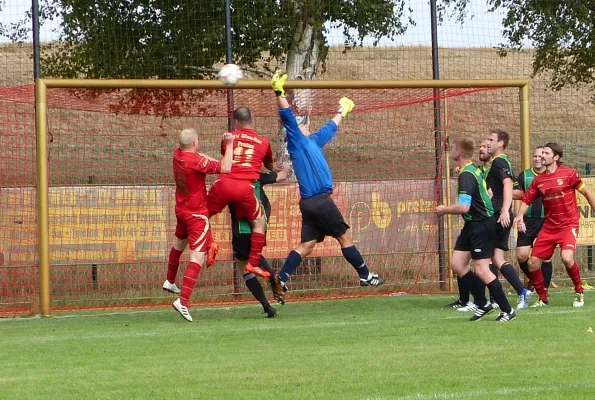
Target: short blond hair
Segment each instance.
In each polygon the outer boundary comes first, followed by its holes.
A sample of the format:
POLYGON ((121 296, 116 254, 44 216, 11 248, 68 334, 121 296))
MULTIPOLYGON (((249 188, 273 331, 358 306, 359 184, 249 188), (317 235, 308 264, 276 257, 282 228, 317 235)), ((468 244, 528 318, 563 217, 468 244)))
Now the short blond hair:
POLYGON ((187 128, 182 130, 179 136, 179 145, 181 149, 186 150, 192 147, 192 146, 194 142, 198 137, 198 135, 195 129, 191 128, 187 128))
POLYGON ((469 138, 460 138, 455 141, 455 144, 456 148, 459 152, 464 158, 469 159, 473 158, 473 156, 475 152, 475 143, 473 139, 469 138))

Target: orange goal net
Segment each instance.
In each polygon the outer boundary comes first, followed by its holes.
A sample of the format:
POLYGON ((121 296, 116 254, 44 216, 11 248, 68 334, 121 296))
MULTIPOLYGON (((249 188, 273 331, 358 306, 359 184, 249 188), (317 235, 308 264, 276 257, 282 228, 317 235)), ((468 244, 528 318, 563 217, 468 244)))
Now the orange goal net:
MULTIPOLYGON (((91 308, 167 305, 174 299, 161 291, 175 226, 174 199, 171 159, 180 129, 194 127, 200 134, 201 151, 218 158, 221 134, 228 129, 227 90, 217 89, 80 89, 47 88, 49 259, 51 311, 91 308)), ((490 128, 499 127, 518 139, 520 130, 518 87, 467 87, 435 90, 431 88, 365 89, 316 89, 307 91, 307 100, 298 99, 303 91, 295 91, 293 100, 299 107, 297 114, 311 111, 311 129, 319 128, 336 113, 338 101, 343 95, 353 99, 357 107, 343 122, 335 139, 324 148, 335 183, 333 196, 351 229, 354 241, 370 267, 386 279, 386 285, 377 289, 360 288, 356 273, 342 257, 339 245, 329 237, 297 268, 287 300, 411 292, 435 292, 448 289, 449 240, 457 235, 461 219, 438 220, 433 211, 438 202, 455 200, 455 173, 447 158, 447 137, 465 135, 480 140, 490 128), (434 121, 437 104, 440 120, 434 121)), ((0 315, 39 313, 39 251, 33 86, 0 89, 0 145, 4 151, 0 161, 0 315)), ((254 301, 232 266, 230 217, 226 210, 211 220, 215 240, 223 246, 215 265, 201 272, 191 301, 195 304, 218 304, 254 301)), ((295 179, 264 187, 273 207, 264 254, 278 270, 288 253, 300 240, 299 192, 295 179)), ((285 154, 274 94, 271 90, 241 89, 233 90, 233 105, 251 107, 257 131, 271 139, 274 153, 285 154)), ((520 167, 520 139, 512 141, 509 154, 517 171, 520 167)), ((180 270, 180 280, 188 257, 183 253, 180 270)))

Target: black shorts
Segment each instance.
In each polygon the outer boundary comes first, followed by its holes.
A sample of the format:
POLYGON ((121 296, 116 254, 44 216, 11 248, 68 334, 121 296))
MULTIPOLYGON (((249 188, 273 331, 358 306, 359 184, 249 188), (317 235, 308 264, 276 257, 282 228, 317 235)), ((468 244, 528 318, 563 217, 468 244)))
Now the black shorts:
POLYGON ((471 258, 475 260, 490 258, 493 256, 495 247, 494 244, 495 233, 497 222, 493 217, 483 221, 466 221, 455 245, 454 250, 469 252, 471 253, 471 258))
MULTIPOLYGON (((515 216, 510 211, 510 224, 507 228, 503 227, 500 223, 496 223, 495 242, 495 247, 504 251, 509 251, 509 241, 510 235, 512 228, 512 223, 515 216)), ((495 221, 497 222, 500 216, 499 214, 494 214, 495 221)))
POLYGON ((302 219, 301 242, 304 243, 314 240, 321 243, 327 235, 336 238, 341 236, 349 229, 349 225, 344 221, 342 214, 329 194, 323 193, 307 199, 302 198, 299 203, 302 219))
POLYGON ((232 233, 232 248, 234 257, 238 260, 243 261, 247 261, 249 257, 251 248, 251 233, 232 233))
POLYGON ((544 223, 545 219, 537 218, 529 218, 525 217, 524 221, 526 228, 526 232, 518 232, 517 247, 522 247, 529 246, 533 247, 533 244, 544 223))

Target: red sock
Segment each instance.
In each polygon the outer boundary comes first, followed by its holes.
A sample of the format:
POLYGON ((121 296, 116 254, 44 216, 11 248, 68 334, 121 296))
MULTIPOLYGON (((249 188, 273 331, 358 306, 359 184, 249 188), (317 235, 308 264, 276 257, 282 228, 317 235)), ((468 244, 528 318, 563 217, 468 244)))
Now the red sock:
POLYGON ((178 271, 180 258, 183 251, 180 251, 172 247, 169 255, 168 264, 167 279, 170 283, 174 283, 178 271))
POLYGON ((186 269, 183 279, 180 297, 181 304, 187 307, 188 305, 188 301, 191 295, 197 279, 199 273, 202 267, 197 263, 189 262, 186 269))
POLYGON ((530 271, 530 278, 535 288, 535 289, 539 296, 540 300, 547 302, 548 300, 548 293, 547 288, 545 288, 543 275, 541 269, 534 271, 530 271))
POLYGON ((266 238, 264 234, 255 232, 252 232, 250 241, 251 245, 250 255, 248 261, 252 266, 260 266, 260 259, 265 242, 266 238))
POLYGON ((568 276, 570 277, 573 283, 575 288, 575 292, 579 293, 583 293, 583 289, 581 280, 580 271, 580 270, 576 261, 575 260, 573 266, 569 269, 567 269, 568 276))

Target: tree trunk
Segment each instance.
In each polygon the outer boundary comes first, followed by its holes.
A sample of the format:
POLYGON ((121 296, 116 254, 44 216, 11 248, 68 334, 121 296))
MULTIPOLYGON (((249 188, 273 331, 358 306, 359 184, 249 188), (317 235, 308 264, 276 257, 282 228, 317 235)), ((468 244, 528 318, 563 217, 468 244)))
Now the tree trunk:
MULTIPOLYGON (((286 71, 288 75, 289 79, 307 80, 311 80, 315 78, 319 63, 319 59, 322 43, 318 29, 304 22, 298 22, 298 26, 292 42, 292 46, 288 52, 286 71)), ((293 93, 293 103, 296 108, 297 115, 306 115, 312 110, 313 96, 313 92, 309 89, 303 90, 295 90, 293 93)))

